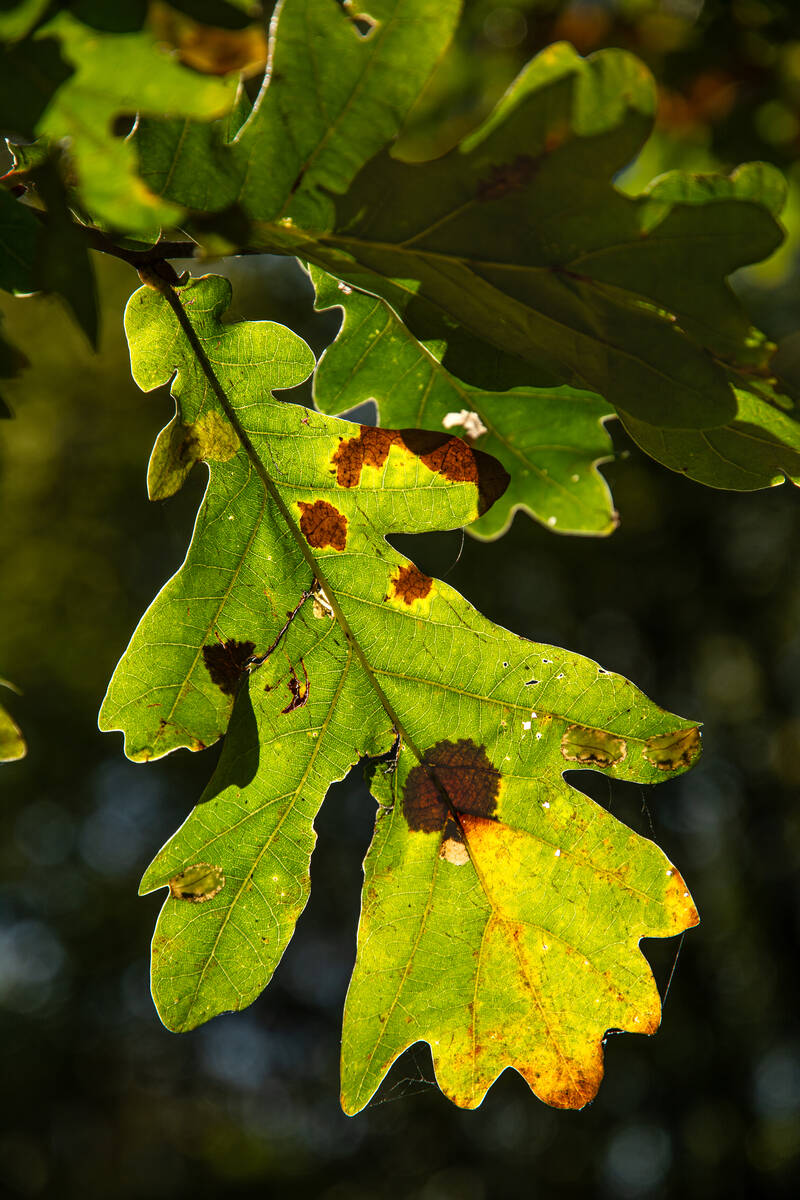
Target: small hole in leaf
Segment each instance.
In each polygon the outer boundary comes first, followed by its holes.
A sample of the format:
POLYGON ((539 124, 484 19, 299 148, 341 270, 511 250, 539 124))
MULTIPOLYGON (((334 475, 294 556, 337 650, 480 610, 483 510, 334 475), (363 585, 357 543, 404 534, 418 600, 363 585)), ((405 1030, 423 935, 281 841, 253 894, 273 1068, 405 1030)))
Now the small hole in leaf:
POLYGON ((367 39, 371 37, 377 27, 378 23, 372 16, 367 13, 354 12, 352 0, 340 0, 341 7, 344 13, 349 20, 353 29, 357 36, 363 39, 367 39))
POLYGON ((360 14, 351 18, 353 24, 360 37, 366 39, 370 37, 377 26, 377 22, 370 16, 364 14, 360 14))
POLYGON ((135 116, 129 115, 117 115, 112 122, 112 136, 122 139, 126 138, 133 130, 136 120, 135 116))

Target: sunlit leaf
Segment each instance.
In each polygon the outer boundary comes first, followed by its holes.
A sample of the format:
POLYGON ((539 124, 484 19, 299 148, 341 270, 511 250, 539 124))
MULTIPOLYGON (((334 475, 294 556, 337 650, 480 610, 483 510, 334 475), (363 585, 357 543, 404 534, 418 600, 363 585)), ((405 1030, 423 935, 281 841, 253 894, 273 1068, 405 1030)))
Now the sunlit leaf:
POLYGON ((613 454, 613 445, 602 423, 614 413, 599 396, 567 387, 513 389, 507 392, 493 392, 469 386, 450 374, 437 359, 437 344, 421 345, 381 299, 360 293, 312 267, 318 308, 343 307, 344 321, 338 336, 322 357, 314 377, 314 399, 321 411, 337 414, 371 399, 376 402, 382 424, 451 431, 496 457, 510 474, 510 485, 502 497, 468 531, 477 537, 495 537, 506 531, 517 509, 525 511, 552 530, 562 533, 609 534, 617 525, 609 487, 597 468, 613 454))
POLYGON ((627 829, 563 780, 564 770, 589 768, 643 783, 655 783, 689 767, 700 751, 697 726, 659 709, 625 680, 574 654, 527 641, 490 623, 448 585, 427 576, 389 545, 386 535, 457 527, 478 518, 501 493, 507 476, 496 460, 443 433, 358 426, 269 398, 270 389, 295 383, 312 365, 301 340, 272 323, 221 324, 231 293, 227 281, 210 276, 178 287, 174 308, 166 295, 144 287, 132 297, 125 317, 135 379, 145 391, 172 381, 178 419, 159 438, 160 480, 172 455, 179 485, 185 455, 209 461, 209 482, 186 561, 150 607, 115 673, 100 717, 103 729, 123 729, 130 757, 149 758, 181 745, 199 748, 228 729, 219 764, 199 804, 147 870, 141 890, 169 887, 153 942, 153 991, 161 1017, 172 1030, 190 1029, 213 1015, 250 1004, 271 978, 307 899, 315 815, 330 785, 363 756, 380 757, 371 786, 382 804, 368 861, 358 959, 345 1022, 344 1105, 349 1112, 362 1106, 402 1048, 419 1038, 431 1041, 442 1087, 458 1104, 473 1106, 504 1066, 516 1066, 545 1101, 575 1108, 590 1099, 600 1082, 603 1032, 612 1027, 653 1032, 659 1021, 659 997, 637 940, 680 932, 697 920, 683 882, 659 849, 627 829))
POLYGON ((137 112, 210 118, 224 114, 234 104, 235 82, 203 77, 179 65, 148 31, 127 26, 124 12, 118 13, 118 30, 107 6, 98 0, 80 6, 81 19, 64 10, 36 28, 30 36, 6 49, 0 84, 0 126, 8 133, 67 143, 78 197, 97 223, 137 236, 156 236, 160 225, 174 223, 181 213, 176 205, 159 200, 142 182, 137 173, 135 151, 114 123, 121 118, 133 118, 137 112))
POLYGON ((156 190, 202 215, 235 207, 247 225, 249 248, 297 255, 353 286, 384 299, 422 342, 438 344, 438 357, 456 379, 484 390, 565 385, 602 395, 617 411, 661 430, 722 428, 736 418, 736 402, 727 371, 763 373, 773 348, 752 326, 725 279, 738 268, 769 256, 783 238, 776 216, 786 191, 779 172, 763 164, 749 164, 727 177, 669 174, 635 198, 615 188, 613 178, 637 154, 653 126, 654 88, 647 68, 628 53, 609 49, 584 60, 566 43, 549 47, 531 62, 484 124, 449 153, 434 161, 408 164, 392 157, 391 143, 410 98, 432 66, 414 42, 417 14, 434 8, 420 0, 373 5, 377 25, 361 43, 343 9, 287 0, 273 33, 274 72, 237 136, 205 126, 155 124, 140 137, 141 166, 156 190))

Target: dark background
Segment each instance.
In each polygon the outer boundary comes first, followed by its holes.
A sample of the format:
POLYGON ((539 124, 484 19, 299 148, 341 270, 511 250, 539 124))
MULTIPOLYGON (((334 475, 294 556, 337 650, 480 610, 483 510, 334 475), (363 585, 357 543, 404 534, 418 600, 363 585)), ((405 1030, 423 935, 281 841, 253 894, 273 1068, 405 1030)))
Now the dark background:
MULTIPOLYGON (((0 672, 24 690, 4 695, 30 741, 26 760, 0 769, 4 893, 0 903, 0 1020, 3 1024, 5 1117, 0 1132, 0 1185, 17 1197, 297 1196, 341 1200, 491 1200, 521 1196, 696 1197, 794 1196, 800 1171, 800 1029, 798 1025, 798 891, 800 748, 800 510, 791 485, 745 496, 707 490, 663 470, 614 433, 620 456, 607 469, 623 525, 609 540, 559 537, 518 515, 508 537, 486 545, 455 532, 401 541, 423 569, 445 577, 493 620, 527 636, 582 652, 629 676, 661 705, 704 722, 705 756, 689 776, 649 790, 582 773, 580 784, 645 836, 653 836, 686 876, 703 922, 684 939, 647 945, 666 1003, 658 1036, 609 1038, 606 1079, 594 1104, 578 1114, 548 1110, 508 1071, 476 1112, 461 1112, 437 1093, 425 1045, 406 1053, 363 1114, 346 1119, 338 1106, 338 1046, 342 1004, 353 959, 363 857, 375 809, 357 773, 331 791, 318 820, 312 898, 269 990, 249 1010, 178 1037, 162 1029, 148 995, 148 943, 161 897, 136 898, 140 873, 193 804, 213 768, 215 750, 135 766, 124 759, 119 735, 99 735, 95 718, 108 679, 142 611, 182 559, 205 477, 199 469, 176 499, 149 505, 143 480, 152 441, 173 410, 164 393, 144 397, 131 383, 121 326, 122 306, 138 282, 127 266, 99 262, 105 337, 93 357, 54 299, 5 302, 9 331, 34 364, 7 392, 17 418, 0 428, 0 672)), ((602 45, 627 45, 651 63, 662 85, 658 133, 625 187, 678 164, 702 170, 763 156, 785 167, 792 183, 788 250, 737 281, 759 322, 776 338, 799 328, 797 158, 800 129, 800 19, 789 2, 486 3, 469 4, 462 33, 405 142, 410 152, 450 142, 479 118, 529 55, 558 36, 588 52, 602 45)), ((335 318, 314 316, 304 278, 288 261, 256 259, 231 264, 238 317, 281 319, 321 350, 336 330, 335 318)))

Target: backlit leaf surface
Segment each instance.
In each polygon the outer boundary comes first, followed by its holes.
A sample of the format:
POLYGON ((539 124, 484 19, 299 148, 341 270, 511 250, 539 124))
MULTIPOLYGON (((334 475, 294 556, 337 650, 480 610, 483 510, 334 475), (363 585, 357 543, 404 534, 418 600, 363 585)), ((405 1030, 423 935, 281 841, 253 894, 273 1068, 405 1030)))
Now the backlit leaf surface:
POLYGON ((138 177, 135 150, 115 126, 115 121, 143 113, 210 118, 223 115, 233 105, 236 81, 207 78, 180 65, 148 30, 127 27, 123 17, 121 30, 115 30, 106 5, 98 1, 80 6, 85 20, 64 10, 38 26, 30 36, 6 49, 0 85, 0 125, 8 133, 43 139, 68 146, 79 201, 97 223, 136 236, 157 238, 160 225, 176 223, 181 209, 156 197, 138 177))
POLYGON ((653 1032, 659 1021, 659 996, 637 942, 641 936, 669 936, 694 924, 697 915, 682 881, 664 854, 563 781, 564 770, 589 768, 643 783, 655 783, 690 767, 700 749, 696 725, 660 710, 627 681, 574 654, 529 642, 487 621, 452 588, 423 574, 386 542, 386 534, 452 528, 474 520, 501 492, 507 477, 495 460, 442 433, 361 427, 270 399, 270 388, 289 386, 310 371, 311 355, 299 339, 271 323, 222 325, 231 290, 225 280, 209 276, 176 289, 192 328, 190 336, 163 294, 145 287, 133 295, 125 317, 135 379, 147 391, 171 380, 177 418, 159 437, 151 464, 151 491, 164 496, 179 486, 189 461, 207 460, 210 480, 185 563, 154 601, 117 668, 101 713, 102 728, 124 730, 128 755, 145 759, 182 745, 198 748, 228 731, 216 771, 200 802, 147 871, 141 891, 169 887, 153 942, 153 990, 159 1012, 170 1029, 190 1029, 213 1015, 250 1004, 268 982, 307 899, 315 815, 329 786, 361 757, 382 755, 371 784, 381 806, 367 864, 358 958, 344 1018, 343 1104, 349 1113, 363 1106, 403 1047, 419 1039, 431 1042, 441 1087, 460 1105, 474 1106, 503 1067, 514 1065, 549 1103, 576 1108, 591 1098, 600 1082, 603 1032, 610 1027, 653 1032))
POLYGON ((414 426, 435 430, 447 429, 496 457, 510 474, 510 484, 503 496, 469 530, 474 536, 492 538, 504 533, 519 508, 553 530, 560 533, 609 534, 617 524, 610 491, 597 467, 613 455, 613 444, 602 423, 614 413, 600 396, 568 387, 520 388, 498 393, 467 385, 444 369, 437 356, 437 343, 420 344, 384 301, 357 291, 312 267, 318 309, 340 306, 344 312, 343 328, 321 359, 314 377, 314 400, 322 412, 339 413, 371 399, 376 401, 383 425, 414 426))

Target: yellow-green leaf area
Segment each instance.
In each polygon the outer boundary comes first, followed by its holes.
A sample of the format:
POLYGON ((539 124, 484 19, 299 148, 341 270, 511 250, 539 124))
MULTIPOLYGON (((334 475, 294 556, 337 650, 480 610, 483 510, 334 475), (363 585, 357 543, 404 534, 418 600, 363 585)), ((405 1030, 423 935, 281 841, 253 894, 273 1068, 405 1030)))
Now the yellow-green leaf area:
POLYGON ((198 903, 203 903, 211 899, 219 893, 225 885, 225 877, 219 867, 208 863, 198 863, 181 871, 169 881, 170 896, 175 899, 198 903))
POLYGON ((226 419, 213 408, 200 415, 194 424, 185 425, 176 416, 157 438, 149 463, 147 479, 148 495, 151 500, 165 499, 179 490, 195 463, 199 461, 228 461, 236 452, 239 445, 238 438, 226 419))
MULTIPOLYGON (((4 706, 0 704, 0 763, 17 761, 26 756, 27 746, 21 730, 4 706)), ((17 688, 7 680, 0 678, 0 686, 19 694, 17 688)))
POLYGON ((16 761, 24 757, 27 752, 27 747, 21 730, 5 708, 0 705, 0 762, 9 762, 16 761))
POLYGON ((252 1003, 272 977, 308 898, 315 816, 330 786, 364 756, 384 759, 371 784, 380 806, 367 863, 358 956, 345 1019, 344 1102, 348 1112, 363 1106, 403 1046, 421 1038, 431 1042, 443 1088, 458 1104, 473 1105, 504 1066, 516 1066, 548 1103, 583 1104, 597 1083, 601 1036, 607 1027, 654 1029, 659 998, 636 944, 641 936, 671 936, 696 918, 665 856, 563 781, 564 769, 602 769, 619 778, 652 784, 687 767, 679 753, 668 772, 644 752, 690 742, 695 724, 661 710, 626 680, 577 655, 528 641, 487 621, 452 587, 423 573, 386 540, 391 533, 454 528, 479 518, 501 494, 508 477, 496 460, 443 431, 357 425, 270 398, 270 387, 287 386, 312 366, 308 349, 279 325, 221 322, 230 293, 227 282, 210 276, 162 292, 144 287, 131 298, 126 318, 134 376, 145 390, 170 383, 181 423, 191 426, 212 410, 225 417, 239 439, 232 457, 208 460, 209 481, 186 560, 147 611, 111 681, 100 725, 124 731, 128 755, 143 758, 226 735, 217 767, 197 806, 146 871, 140 890, 169 889, 153 938, 152 994, 167 1027, 179 1031, 252 1003), (592 965, 582 988, 570 977, 566 999, 551 992, 578 954, 592 965), (577 726, 594 756, 567 760, 562 746, 575 744, 577 726), (542 931, 561 949, 540 964, 536 939, 542 931), (527 980, 543 975, 534 1000, 527 980))
POLYGON ((517 388, 502 393, 470 386, 449 373, 439 360, 440 345, 420 343, 384 301, 355 290, 312 266, 310 273, 317 293, 317 308, 342 307, 344 321, 336 339, 323 355, 314 376, 314 401, 323 412, 339 413, 371 399, 377 403, 381 423, 394 426, 412 425, 433 430, 448 430, 496 457, 510 474, 507 492, 468 530, 474 537, 495 538, 507 530, 516 511, 524 511, 553 532, 607 535, 616 528, 617 519, 608 485, 598 468, 613 455, 613 445, 603 423, 614 414, 610 405, 598 395, 569 387, 517 388))
POLYGON ((14 70, 19 74, 19 85, 39 99, 35 130, 21 130, 67 146, 81 203, 96 223, 137 236, 156 238, 161 224, 174 224, 182 209, 157 197, 138 173, 135 151, 131 143, 113 132, 115 118, 134 117, 137 113, 205 118, 220 117, 234 105, 236 81, 207 78, 180 65, 149 31, 108 32, 84 23, 69 12, 60 12, 37 28, 29 41, 15 46, 14 70), (48 46, 57 47, 63 73, 60 78, 49 78, 40 56, 48 46))
POLYGON ((383 810, 367 860, 357 962, 346 1005, 342 1057, 343 1107, 352 1114, 364 1107, 396 1057, 418 1039, 430 1043, 438 1085, 456 1103, 470 1109, 480 1104, 493 1080, 509 1066, 518 1071, 542 1100, 557 1107, 581 1108, 594 1097, 603 1075, 603 1037, 609 1028, 652 1034, 660 1026, 660 998, 650 969, 638 946, 640 937, 671 937, 697 923, 696 911, 680 874, 653 843, 635 834, 552 772, 530 768, 542 751, 534 736, 519 753, 490 758, 502 765, 499 803, 492 819, 463 812, 455 840, 451 831, 412 832, 403 814, 403 792, 407 784, 405 763, 379 795, 394 808, 383 810))

